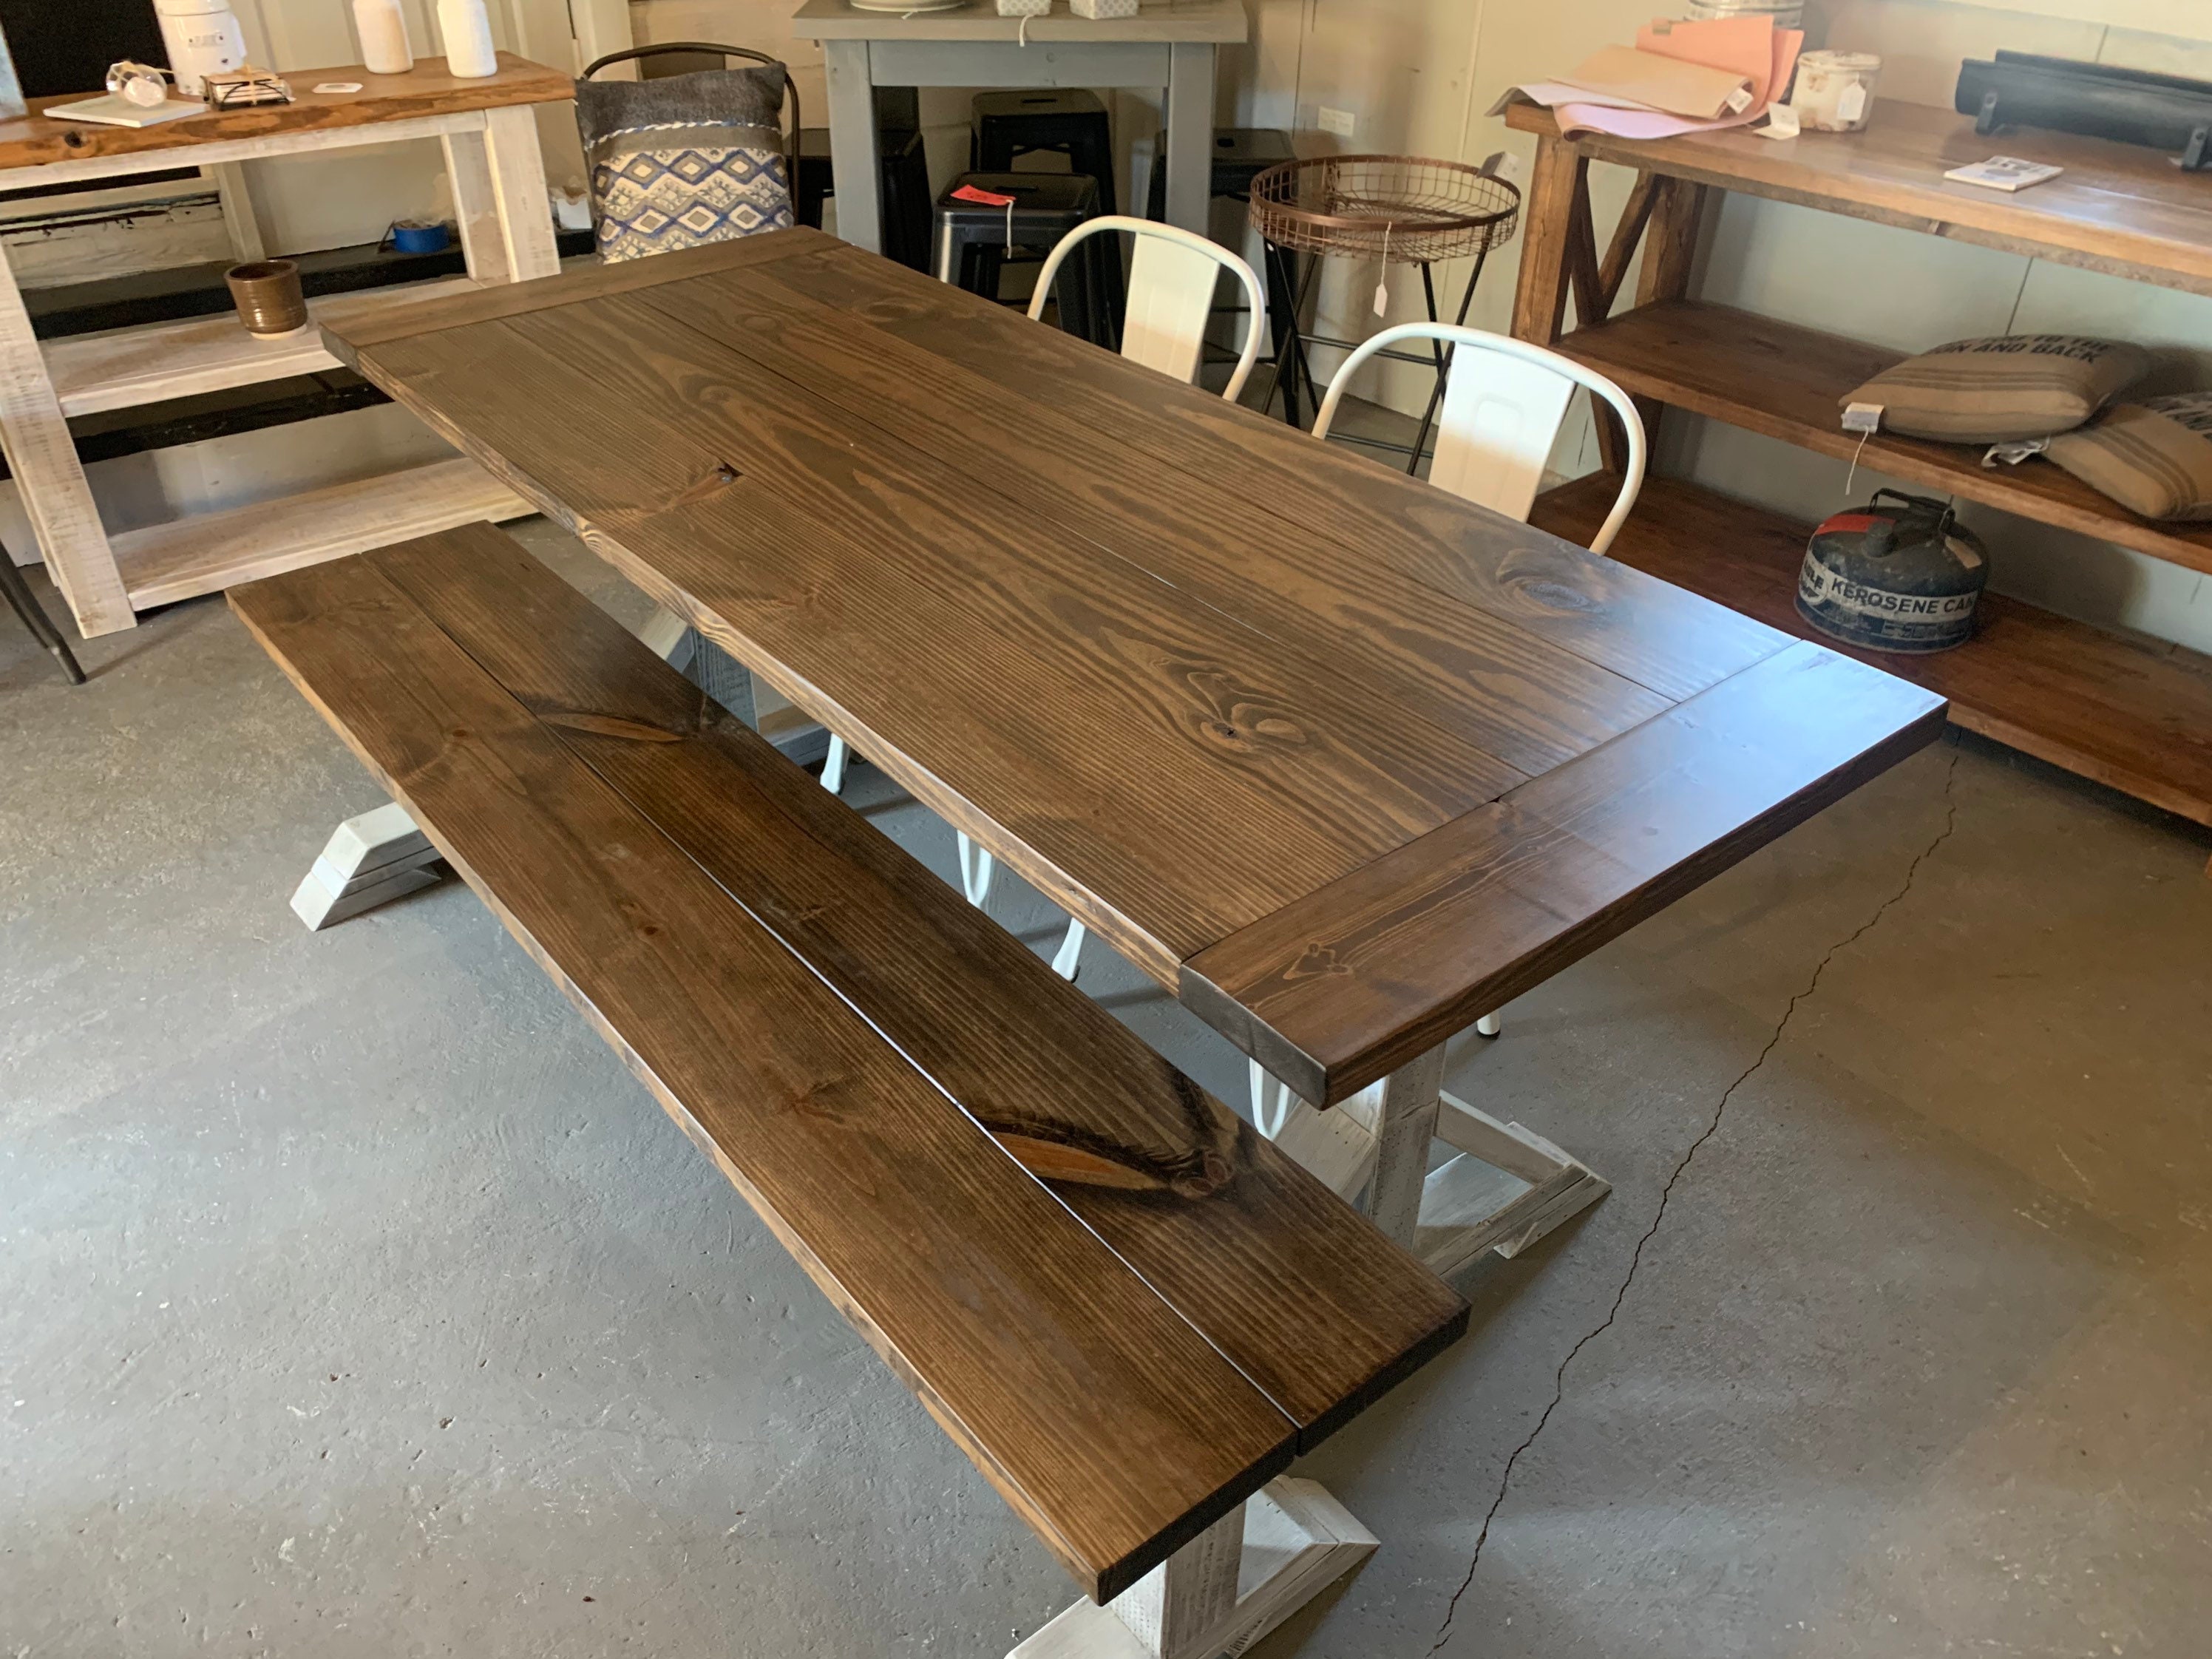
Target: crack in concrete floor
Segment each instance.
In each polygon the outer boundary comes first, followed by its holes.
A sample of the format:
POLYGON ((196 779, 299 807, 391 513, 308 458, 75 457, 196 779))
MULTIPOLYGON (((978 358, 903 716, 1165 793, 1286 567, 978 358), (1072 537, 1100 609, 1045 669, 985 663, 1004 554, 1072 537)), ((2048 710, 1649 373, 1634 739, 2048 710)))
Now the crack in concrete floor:
POLYGON ((1825 951, 1802 990, 1793 995, 1758 1054, 1721 1095, 1705 1128, 1693 1139, 1664 1182, 1652 1221, 1634 1246, 1629 1266, 1604 1319, 1571 1346, 1555 1372, 1553 1393, 1528 1436, 1510 1452, 1501 1474, 1499 1486, 1484 1516, 1465 1577, 1453 1593, 1429 1655, 1437 1654, 1450 1638, 1458 1604, 1471 1587, 1495 1519, 1510 1493, 1516 1466, 1539 1438, 1564 1396, 1567 1372, 1583 1350, 1614 1325, 1633 1283, 1646 1249, 1663 1224, 1674 1190, 1701 1149, 1719 1132, 1731 1099, 1765 1064, 1781 1042, 1799 1007, 1814 994, 1828 966, 1838 956, 1869 933, 1911 890, 1923 865, 1952 836, 1957 825, 1957 804, 1954 791, 1960 755, 1956 738, 1945 738, 1951 750, 1942 793, 1946 814, 1942 829, 1911 861, 1899 887, 1853 932, 1825 951))

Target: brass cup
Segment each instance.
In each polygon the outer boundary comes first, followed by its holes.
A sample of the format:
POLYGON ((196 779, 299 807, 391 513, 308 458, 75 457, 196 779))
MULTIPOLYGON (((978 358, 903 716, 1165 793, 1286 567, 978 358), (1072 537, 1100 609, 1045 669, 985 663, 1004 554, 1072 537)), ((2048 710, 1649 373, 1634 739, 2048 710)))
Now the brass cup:
POLYGON ((307 325, 308 315, 296 262, 282 258, 252 262, 233 267, 225 274, 236 309, 246 329, 258 337, 274 337, 291 334, 307 325))

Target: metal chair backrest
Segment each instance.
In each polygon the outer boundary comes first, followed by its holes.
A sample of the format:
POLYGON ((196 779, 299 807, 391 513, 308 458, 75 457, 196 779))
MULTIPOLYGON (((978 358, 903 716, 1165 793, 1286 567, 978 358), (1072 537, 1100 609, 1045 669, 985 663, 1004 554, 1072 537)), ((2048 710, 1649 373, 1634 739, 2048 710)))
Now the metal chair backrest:
POLYGON ((1352 351, 1330 383, 1312 433, 1326 439, 1352 375, 1376 353, 1406 341, 1436 341, 1449 346, 1451 354, 1429 481, 1465 499, 1525 522, 1534 503, 1552 450, 1577 387, 1585 388, 1619 411, 1627 434, 1627 462, 1616 503, 1590 545, 1593 552, 1607 553, 1639 495, 1646 467, 1646 443, 1641 415, 1620 386, 1561 354, 1510 337, 1450 324, 1416 322, 1383 329, 1352 351))
POLYGON ((1054 246, 1039 276, 1028 314, 1039 319, 1051 293, 1053 279, 1066 256, 1091 235, 1126 231, 1135 238, 1122 331, 1122 356, 1188 384, 1197 379, 1218 273, 1228 269, 1241 281, 1247 299, 1247 325, 1242 352, 1223 396, 1236 400, 1256 362, 1266 305, 1259 278, 1244 259, 1210 240, 1181 228, 1127 216, 1105 216, 1085 222, 1054 246))
POLYGON ((603 69, 619 63, 642 60, 671 54, 719 54, 726 58, 738 58, 783 70, 784 98, 790 110, 789 132, 783 140, 787 184, 792 193, 795 216, 798 191, 798 171, 802 121, 799 90, 786 63, 770 54, 752 49, 716 43, 686 41, 660 43, 631 48, 602 56, 586 65, 579 79, 591 80, 603 69))

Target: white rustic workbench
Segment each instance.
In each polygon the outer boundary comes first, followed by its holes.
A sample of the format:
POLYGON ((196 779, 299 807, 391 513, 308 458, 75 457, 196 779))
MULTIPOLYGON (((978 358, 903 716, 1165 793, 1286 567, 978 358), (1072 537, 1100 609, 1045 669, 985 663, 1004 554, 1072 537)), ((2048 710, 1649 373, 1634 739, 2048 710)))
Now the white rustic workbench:
MULTIPOLYGON (((112 535, 104 527, 67 428, 67 418, 337 367, 313 328, 285 340, 257 340, 229 313, 39 343, 12 273, 0 258, 0 438, 49 572, 86 637, 133 627, 137 610, 223 588, 235 582, 475 520, 516 516, 529 509, 473 463, 459 458, 225 511, 206 513, 112 535)), ((38 112, 0 124, 0 191, 62 185, 181 167, 223 169, 247 161, 434 137, 443 143, 469 275, 443 285, 455 289, 553 275, 557 261, 532 106, 571 97, 569 76, 504 54, 495 76, 459 80, 431 58, 404 76, 374 76, 356 66, 289 72, 295 104, 216 112, 138 130, 47 118, 38 112), (314 94, 314 84, 360 82, 358 94, 314 94)), ((338 319, 425 292, 426 284, 336 297, 313 307, 320 320, 338 319)))

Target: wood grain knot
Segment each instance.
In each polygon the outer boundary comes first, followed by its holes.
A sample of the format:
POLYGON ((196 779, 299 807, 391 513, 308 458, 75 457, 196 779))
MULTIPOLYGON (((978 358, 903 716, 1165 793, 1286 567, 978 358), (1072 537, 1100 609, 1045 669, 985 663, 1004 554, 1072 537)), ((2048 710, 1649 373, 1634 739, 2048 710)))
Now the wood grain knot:
POLYGON ((1234 1179, 1235 1166, 1227 1156, 1214 1147, 1199 1147, 1178 1158, 1162 1159, 1130 1149, 1111 1149, 1006 1127, 992 1127, 989 1131, 1002 1147, 1034 1176, 1049 1183, 1132 1191, 1168 1191, 1184 1200, 1202 1200, 1213 1194, 1234 1179))
POLYGON ((1198 726, 1199 732, 1224 747, 1250 753, 1264 746, 1303 743, 1305 734, 1296 722, 1280 716, 1246 708, 1233 708, 1230 712, 1200 719, 1198 726))
POLYGON ((1310 978, 1348 975, 1355 971, 1352 965, 1340 960, 1334 945, 1316 942, 1308 944, 1297 960, 1283 975, 1286 981, 1310 978))
POLYGON ((1509 592, 1538 610, 1556 614, 1593 614, 1603 610, 1601 605, 1588 593, 1572 585, 1553 577, 1508 574, 1503 582, 1509 592))
POLYGON ((541 716, 545 723, 587 733, 617 738, 657 744, 680 743, 689 733, 622 717, 569 710, 551 711, 541 716))
POLYGON ((709 497, 740 479, 742 475, 739 470, 726 462, 720 462, 703 477, 675 496, 669 504, 671 507, 682 507, 695 504, 709 497))

